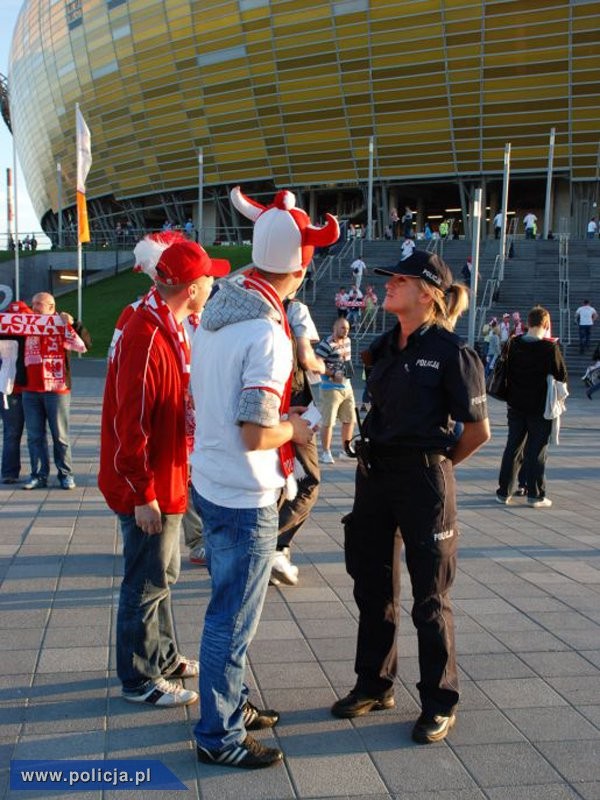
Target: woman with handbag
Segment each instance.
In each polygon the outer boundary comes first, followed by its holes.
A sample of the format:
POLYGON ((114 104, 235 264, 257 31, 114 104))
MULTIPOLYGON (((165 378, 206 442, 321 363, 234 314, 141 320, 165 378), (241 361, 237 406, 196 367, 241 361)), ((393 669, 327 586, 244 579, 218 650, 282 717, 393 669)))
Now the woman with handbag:
POLYGON ((567 382, 567 371, 558 342, 547 337, 550 327, 550 315, 546 308, 537 305, 528 313, 528 330, 526 334, 511 339, 505 356, 508 435, 500 469, 496 501, 501 504, 511 504, 521 460, 523 460, 523 482, 527 487, 528 504, 535 508, 549 508, 553 502, 546 496, 545 471, 548 444, 552 428, 552 421, 544 418, 547 389, 547 376, 552 375, 556 381, 567 382))

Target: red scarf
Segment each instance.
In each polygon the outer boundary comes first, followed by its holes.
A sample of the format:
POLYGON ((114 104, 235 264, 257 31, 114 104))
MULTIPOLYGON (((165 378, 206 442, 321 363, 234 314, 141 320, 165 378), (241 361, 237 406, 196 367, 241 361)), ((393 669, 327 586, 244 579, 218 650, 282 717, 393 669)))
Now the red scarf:
POLYGON ((0 313, 0 334, 26 337, 24 363, 28 370, 28 378, 27 389, 33 391, 55 392, 62 393, 68 392, 65 350, 73 350, 79 352, 86 352, 86 346, 74 329, 57 314, 51 315, 42 315, 29 312, 0 313))
POLYGON ((189 340, 183 324, 176 320, 171 310, 161 297, 155 285, 142 300, 142 305, 157 319, 160 324, 169 334, 176 350, 180 357, 184 396, 185 433, 188 452, 193 451, 195 428, 195 421, 193 404, 191 394, 189 389, 190 377, 191 350, 189 340))
MULTIPOLYGON (((270 283, 259 276, 256 271, 252 270, 245 277, 243 285, 245 289, 257 292, 279 313, 281 324, 287 337, 291 341, 291 332, 288 319, 280 297, 270 283)), ((295 453, 293 444, 291 440, 278 447, 279 457, 283 473, 286 480, 286 488, 288 499, 293 499, 297 490, 294 477, 294 467, 295 453)), ((282 394, 280 406, 280 415, 284 416, 289 412, 292 392, 292 370, 291 370, 282 394)))

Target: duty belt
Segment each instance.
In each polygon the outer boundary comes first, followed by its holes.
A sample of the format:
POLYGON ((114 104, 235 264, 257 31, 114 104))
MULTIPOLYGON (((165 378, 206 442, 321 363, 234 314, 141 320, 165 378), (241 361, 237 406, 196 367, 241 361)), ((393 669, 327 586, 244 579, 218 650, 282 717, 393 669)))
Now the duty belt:
POLYGON ((371 456, 374 461, 390 467, 429 466, 439 464, 448 459, 447 454, 436 451, 427 451, 404 448, 392 445, 384 445, 371 443, 371 456))

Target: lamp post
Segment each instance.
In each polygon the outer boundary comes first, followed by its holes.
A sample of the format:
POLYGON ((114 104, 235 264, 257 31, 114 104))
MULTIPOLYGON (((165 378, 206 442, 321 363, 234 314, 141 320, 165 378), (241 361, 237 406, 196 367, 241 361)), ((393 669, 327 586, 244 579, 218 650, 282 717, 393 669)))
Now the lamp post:
POLYGON ((372 232, 373 222, 373 215, 372 211, 373 199, 373 169, 374 147, 374 137, 370 135, 369 142, 369 155, 368 188, 368 195, 367 200, 368 208, 367 212, 368 216, 367 229, 367 237, 370 242, 373 238, 372 232))
POLYGON ((500 262, 498 280, 502 281, 504 277, 504 267, 506 255, 507 223, 508 200, 509 190, 510 166, 511 143, 506 143, 505 147, 504 158, 503 190, 502 195, 502 220, 500 244, 500 262))
POLYGON ((471 295, 469 308, 468 331, 468 342, 471 347, 474 347, 475 339, 475 324, 479 266, 480 235, 482 207, 482 188, 475 189, 475 197, 473 203, 472 234, 472 264, 470 284, 471 290, 471 295))
POLYGON ((543 231, 543 238, 547 239, 550 228, 551 206, 552 178, 555 141, 555 129, 553 126, 550 133, 547 175, 545 202, 544 224, 543 231))

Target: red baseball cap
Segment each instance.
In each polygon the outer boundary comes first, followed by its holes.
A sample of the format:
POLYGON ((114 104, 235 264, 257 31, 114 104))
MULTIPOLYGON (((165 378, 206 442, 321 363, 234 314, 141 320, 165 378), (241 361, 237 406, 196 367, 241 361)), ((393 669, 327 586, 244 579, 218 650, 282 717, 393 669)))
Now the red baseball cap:
POLYGON ((230 273, 230 262, 224 259, 212 259, 200 245, 195 242, 185 239, 176 241, 164 250, 156 266, 157 281, 164 284, 173 285, 189 283, 202 276, 222 277, 230 273))
POLYGON ((146 272, 154 281, 167 285, 181 285, 189 283, 202 276, 223 277, 231 271, 230 262, 224 259, 211 259, 202 246, 178 233, 168 232, 146 236, 134 249, 136 263, 135 270, 146 272))

